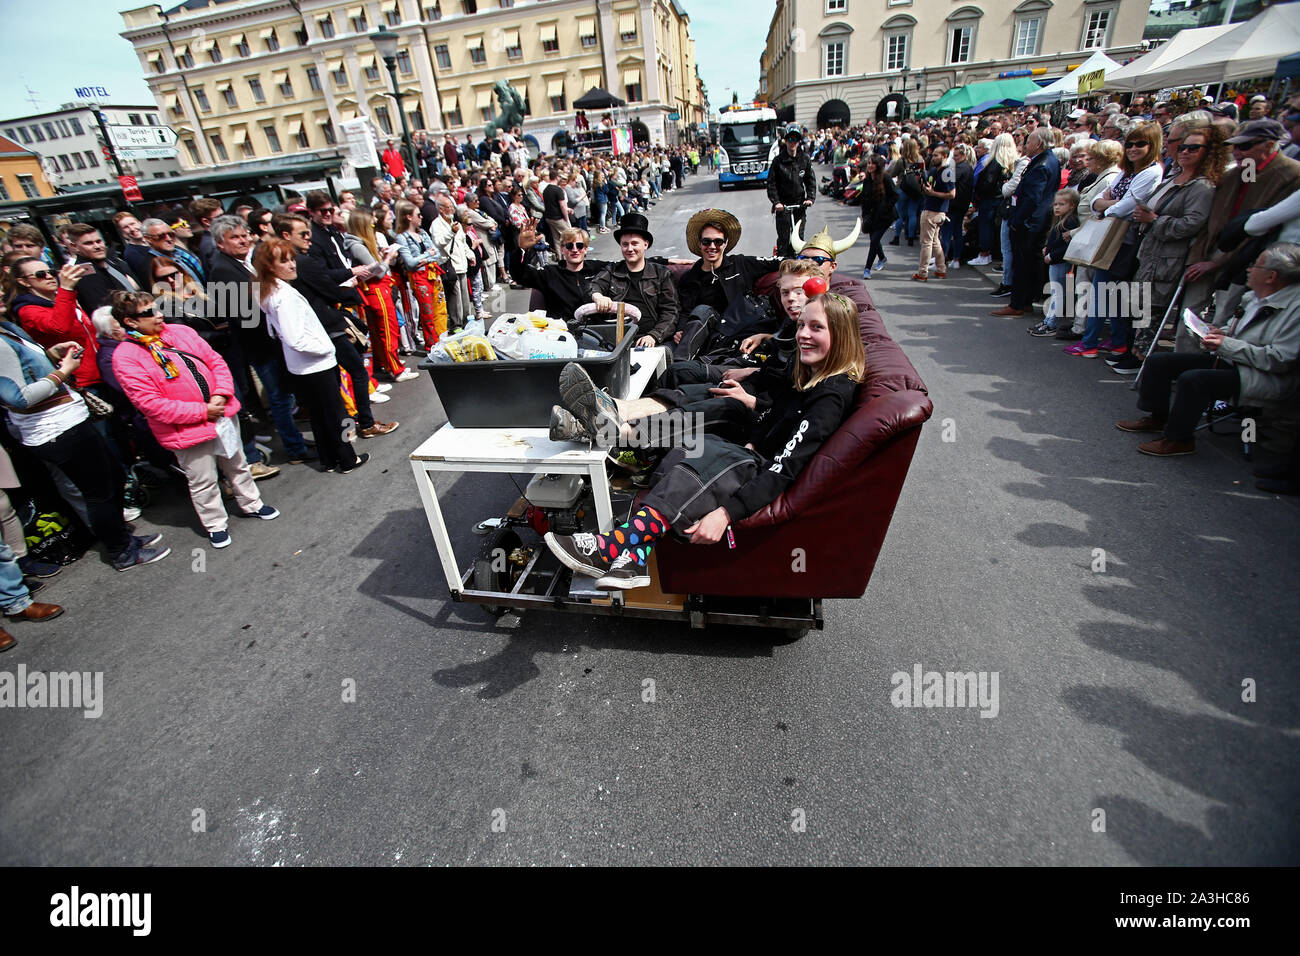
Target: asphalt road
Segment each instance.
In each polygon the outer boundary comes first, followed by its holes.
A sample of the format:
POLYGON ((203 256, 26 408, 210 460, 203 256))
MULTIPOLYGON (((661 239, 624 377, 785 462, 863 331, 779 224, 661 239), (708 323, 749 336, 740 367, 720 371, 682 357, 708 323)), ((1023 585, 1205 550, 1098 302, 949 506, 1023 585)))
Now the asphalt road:
MULTIPOLYGON (((491 622, 477 607, 449 602, 406 456, 445 419, 428 380, 399 385, 380 414, 403 422, 394 435, 361 443, 375 460, 346 478, 289 466, 262 490, 284 515, 274 522, 232 520, 233 548, 207 549, 184 494, 169 493, 139 523, 164 532, 175 553, 164 563, 118 575, 91 555, 66 570, 45 593, 69 612, 48 625, 12 625, 21 645, 0 659, 0 671, 103 671, 105 704, 98 720, 65 710, 0 710, 0 864, 751 864, 768 863, 1148 865, 1295 864, 1300 860, 1297 814, 1297 502, 1257 493, 1232 438, 1202 440, 1197 456, 1167 461, 1142 457, 1112 423, 1135 410, 1128 387, 1099 363, 1065 357, 1053 342, 1028 338, 1025 321, 988 318, 990 282, 966 269, 923 285, 909 281, 915 252, 904 245, 869 285, 888 326, 926 380, 935 403, 871 585, 862 600, 827 602, 827 629, 790 645, 738 628, 693 633, 681 627, 538 613, 491 622), (998 710, 892 707, 891 674, 922 669, 998 673, 998 710), (1242 701, 1244 680, 1256 681, 1256 702, 1242 701), (655 680, 656 701, 642 701, 643 680, 655 680)), ((657 251, 684 256, 684 222, 697 207, 723 205, 746 223, 741 252, 770 252, 775 232, 761 191, 725 193, 702 174, 652 209, 657 251)), ((477 545, 469 527, 515 499, 508 476, 445 476, 438 487, 463 557, 477 545)), ((820 199, 810 220, 847 233, 853 213, 820 199)), ((842 269, 861 270, 865 241, 843 256, 842 269)), ((594 253, 614 257, 612 238, 600 236, 594 253)))

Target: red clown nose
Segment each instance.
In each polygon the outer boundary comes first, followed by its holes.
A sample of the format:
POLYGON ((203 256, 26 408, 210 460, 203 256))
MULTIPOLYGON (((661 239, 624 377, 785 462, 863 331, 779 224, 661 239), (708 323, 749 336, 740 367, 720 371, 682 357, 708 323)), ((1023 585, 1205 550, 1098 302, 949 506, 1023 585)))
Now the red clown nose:
POLYGON ((803 289, 807 297, 811 298, 824 293, 828 291, 829 286, 827 280, 821 276, 814 276, 806 280, 803 285, 803 289))

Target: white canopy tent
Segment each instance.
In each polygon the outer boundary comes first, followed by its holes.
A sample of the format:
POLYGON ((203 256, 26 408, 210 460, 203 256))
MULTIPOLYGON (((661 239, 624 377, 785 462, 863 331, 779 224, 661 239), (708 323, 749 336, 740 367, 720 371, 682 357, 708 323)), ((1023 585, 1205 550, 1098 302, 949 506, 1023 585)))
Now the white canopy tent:
POLYGON ((1243 79, 1271 76, 1276 71, 1278 60, 1300 50, 1300 3, 1288 3, 1266 8, 1251 20, 1240 24, 1167 66, 1145 72, 1142 77, 1142 88, 1155 89, 1184 86, 1201 86, 1243 79))
POLYGON ((1025 99, 1026 104, 1031 105, 1046 104, 1079 97, 1078 86, 1079 76, 1102 70, 1108 77, 1111 72, 1119 69, 1121 65, 1100 51, 1096 51, 1086 61, 1060 79, 1036 92, 1028 94, 1025 99))
POLYGON ((1221 24, 1199 28, 1183 30, 1174 35, 1170 40, 1148 53, 1121 67, 1113 73, 1107 72, 1105 80, 1105 90, 1135 91, 1155 88, 1146 81, 1147 74, 1174 65, 1184 57, 1222 35, 1236 28, 1237 24, 1221 24))

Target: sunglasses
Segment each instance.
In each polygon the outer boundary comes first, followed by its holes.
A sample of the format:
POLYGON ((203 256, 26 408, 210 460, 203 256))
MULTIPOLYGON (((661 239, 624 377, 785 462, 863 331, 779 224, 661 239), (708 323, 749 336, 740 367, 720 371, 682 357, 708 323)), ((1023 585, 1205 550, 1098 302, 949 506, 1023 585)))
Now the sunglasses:
POLYGON ((1178 146, 1178 152, 1190 152, 1200 150, 1205 148, 1205 144, 1189 144, 1178 146))
POLYGON ((146 237, 147 239, 160 240, 170 238, 175 238, 175 233, 170 231, 167 232, 151 234, 146 237))
POLYGON ((563 247, 567 250, 576 251, 582 250, 586 248, 586 244, 581 242, 569 242, 567 243, 563 243, 563 247))
POLYGON ((830 262, 835 261, 833 257, 824 256, 798 255, 796 258, 801 261, 810 261, 820 266, 830 262))
POLYGON ((146 318, 152 318, 157 317, 158 313, 152 309, 149 310, 135 313, 125 316, 127 318, 139 319, 146 318))
POLYGON ((1142 141, 1130 141, 1125 143, 1125 149, 1146 148, 1150 145, 1142 141))
POLYGON ((726 245, 727 240, 724 238, 701 238, 698 243, 702 246, 713 246, 722 247, 726 245))
POLYGON ((181 273, 178 271, 173 271, 173 272, 158 274, 154 278, 164 281, 170 281, 178 277, 181 273))

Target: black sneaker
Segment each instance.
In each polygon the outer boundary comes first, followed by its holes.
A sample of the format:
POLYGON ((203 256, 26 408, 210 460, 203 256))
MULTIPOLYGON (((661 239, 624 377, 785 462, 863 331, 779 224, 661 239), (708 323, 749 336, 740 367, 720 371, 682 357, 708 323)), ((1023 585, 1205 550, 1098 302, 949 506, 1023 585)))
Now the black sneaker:
POLYGON ((543 538, 551 551, 566 567, 575 572, 589 577, 602 578, 610 572, 610 563, 599 554, 597 536, 590 533, 583 532, 573 535, 558 535, 548 531, 543 538))
POLYGON ((1040 322, 1039 324, 1027 330, 1030 335, 1036 337, 1043 337, 1054 336, 1056 333, 1056 329, 1048 325, 1044 322, 1040 322))
POLYGON ((647 567, 637 562, 630 551, 623 551, 609 566, 609 570, 596 580, 595 587, 602 590, 625 589, 648 587, 651 582, 647 567))
POLYGON ((1005 297, 1010 296, 1012 290, 1010 286, 1004 284, 1001 284, 990 294, 994 297, 1005 297))
POLYGON ((1143 363, 1131 354, 1127 354, 1119 356, 1117 360, 1111 364, 1111 370, 1121 375, 1128 376, 1136 376, 1143 363))
POLYGON ((137 546, 143 548, 150 547, 158 543, 163 537, 162 533, 156 533, 150 536, 131 536, 137 546))
POLYGON ((1058 340, 1073 341, 1080 341, 1083 337, 1082 333, 1075 333, 1069 328, 1061 328, 1056 331, 1055 336, 1058 340))
POLYGON ((342 466, 337 467, 333 470, 339 474, 348 474, 366 464, 370 459, 370 453, 363 453, 358 456, 356 463, 351 466, 346 467, 342 466))
POLYGON ((60 573, 63 567, 55 563, 41 561, 28 556, 17 559, 18 564, 24 576, 39 579, 54 577, 60 573))
POLYGON ((141 547, 132 555, 124 556, 113 561, 115 569, 119 571, 125 571, 137 567, 157 562, 168 556, 172 552, 170 548, 159 549, 146 547, 141 547))

